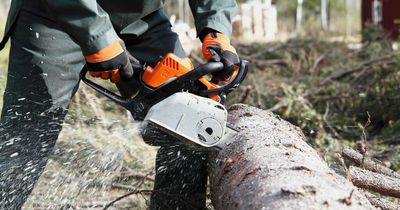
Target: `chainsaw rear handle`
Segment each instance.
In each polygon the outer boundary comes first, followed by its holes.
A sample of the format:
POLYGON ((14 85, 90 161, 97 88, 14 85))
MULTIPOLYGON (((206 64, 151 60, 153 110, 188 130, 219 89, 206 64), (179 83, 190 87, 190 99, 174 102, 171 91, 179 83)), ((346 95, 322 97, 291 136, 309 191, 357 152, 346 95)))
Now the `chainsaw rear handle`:
MULTIPOLYGON (((86 66, 84 66, 80 73, 80 79, 87 85, 98 92, 103 95, 125 108, 130 110, 132 104, 136 102, 135 99, 125 98, 112 92, 98 84, 92 81, 86 77, 88 70, 86 66)), ((197 67, 191 71, 183 75, 181 79, 185 79, 190 80, 189 84, 190 83, 195 81, 201 77, 208 74, 218 72, 224 70, 224 65, 220 62, 211 62, 204 64, 197 67)), ((139 64, 132 64, 134 71, 139 74, 144 70, 144 66, 139 64)), ((185 84, 185 87, 177 87, 175 91, 176 92, 184 90, 187 90, 188 87, 185 84)), ((161 87, 156 88, 153 92, 163 92, 158 89, 162 89, 164 85, 159 86, 161 87)), ((165 98, 169 96, 170 95, 165 95, 165 98)), ((151 95, 152 91, 150 93, 146 95, 151 95)), ((173 82, 175 81, 170 81, 173 82)))

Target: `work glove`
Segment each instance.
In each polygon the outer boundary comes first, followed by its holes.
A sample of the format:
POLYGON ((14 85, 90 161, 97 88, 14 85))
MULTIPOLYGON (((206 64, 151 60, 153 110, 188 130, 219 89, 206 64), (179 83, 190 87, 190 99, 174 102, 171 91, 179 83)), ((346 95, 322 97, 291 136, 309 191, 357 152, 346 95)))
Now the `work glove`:
POLYGON ((240 60, 238 56, 234 47, 230 43, 230 39, 225 35, 221 33, 214 31, 210 31, 203 39, 202 50, 204 58, 209 61, 215 60, 215 55, 212 53, 217 53, 217 56, 224 65, 225 70, 217 73, 213 75, 217 80, 223 81, 229 79, 232 75, 234 71, 236 64, 239 64, 240 60))
POLYGON ((122 40, 118 40, 113 43, 100 50, 93 54, 86 56, 85 55, 86 65, 91 76, 95 77, 99 77, 105 80, 110 80, 114 83, 118 83, 121 81, 128 81, 133 77, 134 73, 131 63, 139 63, 127 50, 123 41, 122 40))

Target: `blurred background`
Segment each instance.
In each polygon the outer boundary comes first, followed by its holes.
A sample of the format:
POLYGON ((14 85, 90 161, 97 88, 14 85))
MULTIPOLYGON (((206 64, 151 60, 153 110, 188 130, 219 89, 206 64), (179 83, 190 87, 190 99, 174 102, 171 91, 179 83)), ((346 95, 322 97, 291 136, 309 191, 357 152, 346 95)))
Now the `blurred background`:
MULTIPOLYGON (((228 104, 244 103, 275 112, 301 128, 307 136, 307 140, 336 171, 344 173, 334 157, 345 147, 354 147, 361 142, 366 142, 367 155, 377 159, 394 170, 400 170, 400 53, 399 49, 400 15, 400 0, 247 0, 240 0, 239 13, 234 17, 232 42, 242 58, 251 61, 251 70, 244 84, 228 98, 228 104)), ((128 113, 82 85, 75 97, 54 154, 24 209, 76 209, 101 208, 118 197, 137 189, 151 189, 154 179, 154 163, 156 148, 145 145, 137 134, 138 125, 133 122, 128 113)), ((197 39, 189 6, 186 0, 166 1, 166 8, 175 31, 179 34, 189 57, 196 63, 203 63, 200 50, 201 43, 197 39)), ((147 209, 149 194, 138 193, 118 201, 109 209, 147 209)), ((0 52, 0 93, 3 93, 6 80, 8 53, 7 49, 0 52)), ((4 28, 9 1, 3 0, 0 4, 0 27, 4 28)))

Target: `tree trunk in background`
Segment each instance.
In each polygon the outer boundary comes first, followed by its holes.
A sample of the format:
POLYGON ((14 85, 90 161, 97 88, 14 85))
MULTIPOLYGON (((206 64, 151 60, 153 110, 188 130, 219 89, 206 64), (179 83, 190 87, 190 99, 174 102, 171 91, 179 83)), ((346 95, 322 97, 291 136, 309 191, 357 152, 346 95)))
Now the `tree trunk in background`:
POLYGON ((300 32, 302 29, 302 18, 303 14, 301 13, 303 13, 302 8, 303 0, 297 0, 296 18, 296 32, 300 32))
POLYGON ((328 0, 320 0, 320 16, 321 26, 322 30, 327 31, 329 27, 328 16, 328 0))
POLYGON ((246 210, 257 209, 375 209, 363 195, 345 178, 336 174, 305 141, 305 137, 300 129, 283 120, 273 113, 245 105, 233 105, 229 111, 229 124, 241 132, 228 143, 225 149, 219 153, 210 155, 209 168, 212 201, 216 209, 227 209, 231 210, 240 209, 246 210))
POLYGON ((351 35, 351 29, 353 26, 352 27, 351 14, 349 14, 353 11, 350 10, 351 6, 351 2, 348 0, 345 1, 346 11, 346 38, 349 38, 351 35))

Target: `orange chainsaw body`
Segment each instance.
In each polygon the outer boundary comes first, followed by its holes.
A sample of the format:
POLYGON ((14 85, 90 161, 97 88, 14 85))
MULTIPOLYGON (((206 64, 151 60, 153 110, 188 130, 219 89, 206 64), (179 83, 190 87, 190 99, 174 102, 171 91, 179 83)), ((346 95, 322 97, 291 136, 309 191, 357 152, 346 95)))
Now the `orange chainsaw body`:
MULTIPOLYGON (((181 58, 171 53, 169 53, 161 59, 154 68, 149 66, 146 67, 142 76, 142 79, 145 84, 151 88, 156 88, 167 82, 172 79, 180 76, 192 70, 193 69, 193 65, 189 58, 181 58)), ((198 80, 204 85, 205 85, 208 90, 218 88, 219 86, 207 80, 207 79, 203 77, 198 80)), ((219 97, 216 93, 208 96, 214 100, 219 101, 219 97)))

